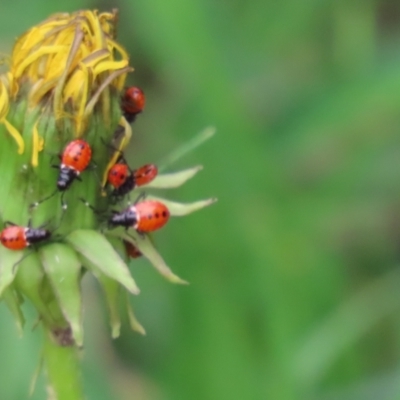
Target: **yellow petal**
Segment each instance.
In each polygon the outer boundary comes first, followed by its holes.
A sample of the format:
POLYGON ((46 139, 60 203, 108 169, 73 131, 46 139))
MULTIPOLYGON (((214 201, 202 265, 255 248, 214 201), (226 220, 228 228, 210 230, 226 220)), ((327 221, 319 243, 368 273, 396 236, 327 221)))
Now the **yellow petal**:
POLYGON ((105 169, 102 180, 102 187, 106 187, 105 186, 107 182, 108 173, 109 171, 116 162, 120 156, 122 151, 126 146, 129 142, 132 135, 132 130, 130 125, 126 120, 124 117, 121 117, 119 125, 117 129, 121 127, 123 127, 122 134, 123 132, 123 136, 119 144, 117 151, 115 151, 105 169))
POLYGON ((16 142, 18 146, 18 154, 22 154, 24 151, 24 141, 21 135, 17 129, 10 123, 5 119, 1 121, 5 126, 7 130, 16 142))
POLYGON ((54 45, 52 46, 48 46, 42 47, 38 49, 23 60, 21 62, 17 67, 15 70, 14 74, 16 77, 20 77, 25 69, 31 64, 36 61, 41 57, 47 54, 50 54, 59 52, 66 49, 65 48, 64 46, 58 46, 54 45))
POLYGON ((95 76, 96 76, 103 72, 108 71, 113 71, 121 69, 127 66, 128 64, 128 60, 123 60, 119 61, 106 61, 102 62, 95 66, 94 71, 95 76))
POLYGON ((0 119, 4 119, 7 115, 9 108, 9 100, 8 93, 5 87, 3 82, 1 80, 0 89, 0 119))
POLYGON ((39 152, 43 150, 44 143, 44 139, 39 134, 37 127, 39 120, 34 124, 33 131, 33 139, 32 154, 31 163, 33 167, 37 167, 38 165, 38 158, 39 152))

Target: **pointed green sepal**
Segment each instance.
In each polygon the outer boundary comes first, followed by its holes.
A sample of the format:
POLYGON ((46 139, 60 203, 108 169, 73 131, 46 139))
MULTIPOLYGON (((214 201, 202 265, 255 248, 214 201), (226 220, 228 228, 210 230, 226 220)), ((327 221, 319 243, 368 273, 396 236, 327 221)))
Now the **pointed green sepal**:
POLYGON ((44 277, 44 273, 40 259, 37 253, 36 252, 21 262, 14 283, 17 289, 19 289, 26 297, 32 301, 41 317, 49 324, 51 321, 51 314, 43 295, 42 288, 42 284, 44 277))
POLYGON ((204 200, 197 201, 192 203, 180 203, 149 195, 148 199, 156 200, 161 202, 166 205, 170 212, 171 216, 184 216, 194 212, 211 205, 217 201, 217 198, 212 198, 204 200))
POLYGON ((2 296, 7 306, 11 312, 14 317, 18 332, 19 336, 22 337, 23 335, 23 328, 25 323, 25 319, 20 306, 21 302, 15 292, 12 288, 8 288, 3 291, 2 296))
POLYGON ((82 309, 81 292, 80 287, 81 263, 76 253, 72 248, 65 244, 58 243, 54 243, 43 247, 38 251, 43 265, 44 270, 49 279, 58 300, 61 309, 65 318, 68 322, 71 328, 75 342, 78 346, 82 346, 83 342, 82 309))
POLYGON ((73 247, 73 248, 85 258, 96 268, 104 274, 117 281, 129 290, 132 294, 139 294, 140 291, 131 275, 127 266, 120 256, 106 238, 99 232, 92 230, 76 230, 66 237, 66 239, 73 247))
MULTIPOLYGON (((119 282, 101 273, 93 264, 89 267, 93 273, 98 280, 104 291, 108 308, 112 339, 118 338, 120 334, 121 322, 119 311, 119 302, 121 290, 121 286, 119 282)), ((87 266, 88 259, 85 262, 85 266, 87 266)))
POLYGON ((165 262, 161 256, 157 251, 151 241, 149 237, 146 235, 142 237, 137 235, 136 234, 134 238, 128 235, 124 234, 123 238, 127 241, 135 245, 140 251, 150 262, 154 266, 157 271, 169 281, 173 283, 182 284, 188 284, 188 282, 180 278, 180 277, 173 273, 171 269, 167 266, 165 262))
POLYGON ((126 305, 130 326, 132 330, 139 333, 144 336, 146 335, 146 332, 144 328, 141 324, 137 319, 133 311, 133 310, 127 291, 125 296, 126 300, 126 305))
POLYGON ((36 368, 31 378, 30 384, 29 387, 29 392, 28 390, 29 397, 32 397, 34 393, 36 387, 37 381, 43 369, 44 360, 43 358, 43 354, 41 354, 40 359, 36 368))
POLYGON ((160 164, 159 171, 163 170, 167 166, 177 161, 187 154, 195 149, 214 136, 216 128, 211 126, 204 129, 191 139, 176 149, 167 156, 160 164))
POLYGON ((13 251, 6 248, 0 245, 0 297, 1 297, 5 289, 12 283, 14 279, 19 265, 19 261, 24 257, 24 251, 13 251))
POLYGON ((192 178, 200 171, 204 168, 200 165, 195 167, 177 172, 165 174, 158 175, 155 179, 148 184, 140 188, 168 189, 172 188, 176 188, 182 185, 192 178))

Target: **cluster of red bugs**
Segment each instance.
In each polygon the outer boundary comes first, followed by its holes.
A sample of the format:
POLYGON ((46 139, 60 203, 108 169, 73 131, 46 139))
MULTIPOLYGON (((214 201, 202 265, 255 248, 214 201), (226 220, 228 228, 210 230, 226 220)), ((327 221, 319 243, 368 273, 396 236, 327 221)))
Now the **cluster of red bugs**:
MULTIPOLYGON (((170 215, 168 208, 161 202, 148 200, 140 201, 140 195, 136 202, 120 212, 113 211, 107 220, 109 228, 115 228, 119 226, 135 229, 139 234, 148 233, 159 229, 167 223, 170 215)), ((30 206, 35 207, 52 197, 57 193, 61 193, 61 201, 64 211, 67 206, 64 202, 63 197, 65 192, 75 180, 81 180, 80 174, 88 168, 92 158, 92 150, 88 142, 81 139, 77 139, 68 143, 62 152, 60 165, 55 166, 59 171, 56 190, 50 195, 30 206)), ((158 170, 155 164, 147 164, 135 170, 130 169, 121 152, 121 156, 108 172, 107 182, 113 189, 110 196, 118 200, 129 194, 135 188, 149 183, 157 176, 158 170)), ((32 228, 30 222, 25 226, 20 226, 7 221, 4 228, 0 233, 0 241, 3 246, 11 250, 21 250, 51 238, 52 232, 42 227, 32 228)), ((121 98, 121 111, 128 122, 132 123, 143 110, 145 105, 145 95, 139 87, 128 87, 121 98)), ((139 257, 141 253, 137 248, 128 242, 124 242, 127 255, 133 258, 139 257)))

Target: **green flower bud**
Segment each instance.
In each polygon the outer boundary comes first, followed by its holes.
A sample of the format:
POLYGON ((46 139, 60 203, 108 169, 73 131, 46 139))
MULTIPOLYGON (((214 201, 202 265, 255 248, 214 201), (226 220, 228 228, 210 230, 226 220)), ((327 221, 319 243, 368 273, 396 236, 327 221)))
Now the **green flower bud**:
MULTIPOLYGON (((81 347, 84 341, 80 280, 84 273, 93 273, 103 287, 109 310, 112 338, 118 337, 120 330, 120 318, 117 304, 122 293, 140 294, 127 265, 128 257, 123 241, 134 244, 165 278, 174 283, 188 283, 173 273, 158 253, 149 237, 134 230, 121 228, 109 230, 107 224, 93 210, 123 209, 128 205, 123 201, 115 205, 105 189, 108 172, 119 157, 132 136, 131 126, 121 114, 121 96, 127 73, 133 70, 129 65, 128 55, 115 39, 116 12, 79 11, 71 14, 57 14, 27 31, 15 43, 8 72, 0 76, 0 170, 3 194, 0 198, 1 228, 5 232, 7 220, 22 228, 18 243, 25 241, 27 247, 16 250, 16 241, 2 242, 0 249, 0 295, 15 317, 20 332, 25 321, 19 304, 26 298, 35 306, 46 335, 44 354, 54 391, 63 386, 52 366, 57 360, 53 353, 57 347, 81 347), (91 149, 90 164, 65 191, 56 187, 61 162, 57 157, 62 154, 67 144, 76 139, 83 139, 91 149), (29 230, 41 227, 49 232, 49 236, 33 245, 29 238, 29 230), (93 208, 86 207, 80 199, 85 199, 93 208)), ((144 190, 175 188, 195 176, 203 167, 195 167, 183 171, 160 175, 146 186, 144 190)), ((182 216, 212 204, 216 199, 211 199, 185 204, 165 200, 149 195, 168 206, 171 216, 182 216)), ((212 135, 215 130, 208 128, 196 138, 166 158, 166 163, 171 163, 212 135)), ((132 329, 144 334, 145 330, 136 319, 127 300, 126 309, 132 329)), ((68 360, 66 353, 59 352, 61 358, 68 360)), ((65 369, 74 369, 75 361, 65 369)), ((135 198, 139 193, 136 189, 131 196, 135 198)))

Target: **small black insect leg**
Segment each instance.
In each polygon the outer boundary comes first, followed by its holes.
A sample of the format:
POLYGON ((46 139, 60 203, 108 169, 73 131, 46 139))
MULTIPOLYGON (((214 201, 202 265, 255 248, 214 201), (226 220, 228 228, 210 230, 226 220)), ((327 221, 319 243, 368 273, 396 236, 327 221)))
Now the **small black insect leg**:
POLYGON ((4 226, 18 226, 16 224, 10 221, 4 221, 4 226))
POLYGON ((44 202, 56 195, 59 191, 57 188, 55 191, 48 196, 44 198, 37 202, 33 203, 32 202, 29 206, 29 210, 31 211, 35 208, 37 207, 44 202))
POLYGON ((105 146, 111 149, 115 152, 118 152, 120 155, 117 161, 117 162, 121 161, 128 166, 128 169, 131 175, 134 171, 131 169, 127 161, 124 156, 123 152, 117 148, 105 142, 105 141, 102 137, 102 141, 105 146))
POLYGON ((81 201, 88 207, 97 215, 101 216, 105 214, 108 210, 104 210, 102 211, 98 210, 87 201, 84 198, 80 197, 79 200, 81 201))
POLYGON ((13 275, 15 275, 17 266, 26 258, 33 254, 33 249, 29 251, 24 255, 13 265, 12 270, 13 275))
POLYGON ((61 197, 61 201, 62 211, 63 209, 62 213, 64 214, 68 206, 64 199, 65 193, 67 192, 62 192, 61 197))
POLYGON ((141 192, 136 199, 134 203, 134 205, 135 205, 142 200, 144 200, 146 198, 146 194, 145 192, 141 192))
POLYGON ((93 161, 91 161, 91 163, 88 168, 93 174, 97 182, 101 189, 102 187, 103 189, 102 181, 100 177, 97 172, 98 165, 93 161))

